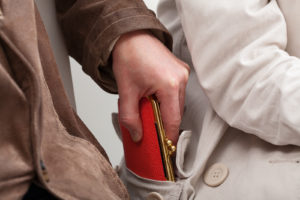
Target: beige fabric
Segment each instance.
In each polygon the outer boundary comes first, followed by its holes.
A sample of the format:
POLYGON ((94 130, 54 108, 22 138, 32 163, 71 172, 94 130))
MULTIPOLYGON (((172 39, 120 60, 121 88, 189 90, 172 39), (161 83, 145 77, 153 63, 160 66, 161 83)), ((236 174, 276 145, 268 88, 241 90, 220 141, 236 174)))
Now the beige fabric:
MULTIPOLYGON (((283 8, 284 14, 275 0, 234 0, 230 1, 210 0, 161 0, 158 11, 160 18, 174 36, 174 53, 192 66, 186 97, 186 108, 183 119, 182 128, 191 130, 190 134, 187 130, 179 137, 176 164, 177 184, 183 184, 181 194, 175 199, 186 200, 241 200, 295 200, 299 198, 300 175, 300 119, 299 115, 300 101, 300 59, 290 55, 299 55, 300 50, 299 39, 299 8, 299 0, 291 1, 279 0, 279 5, 283 8), (221 163, 229 170, 229 174, 222 184, 216 187, 212 187, 204 183, 203 173, 216 163, 221 163)), ((132 199, 139 199, 151 192, 158 192, 166 199, 166 188, 157 188, 160 182, 152 182, 142 186, 135 184, 142 182, 140 177, 135 178, 122 176, 130 187, 129 192, 132 199)), ((173 193, 173 189, 168 192, 173 193)))

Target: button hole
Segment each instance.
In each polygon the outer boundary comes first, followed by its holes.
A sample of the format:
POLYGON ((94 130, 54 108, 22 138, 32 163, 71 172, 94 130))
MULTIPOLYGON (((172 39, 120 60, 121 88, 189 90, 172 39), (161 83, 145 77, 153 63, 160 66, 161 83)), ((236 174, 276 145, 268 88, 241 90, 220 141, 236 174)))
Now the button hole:
POLYGON ((299 164, 300 162, 300 160, 278 160, 274 159, 276 160, 269 160, 270 165, 271 164, 282 163, 294 163, 299 164))

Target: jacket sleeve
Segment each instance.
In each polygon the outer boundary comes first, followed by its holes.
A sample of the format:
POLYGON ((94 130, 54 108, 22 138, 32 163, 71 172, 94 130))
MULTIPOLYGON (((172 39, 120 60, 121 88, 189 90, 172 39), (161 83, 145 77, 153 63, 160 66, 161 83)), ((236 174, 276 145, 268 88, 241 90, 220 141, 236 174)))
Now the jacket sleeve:
POLYGON ((170 48, 172 45, 172 39, 168 32, 156 18, 155 14, 150 10, 148 10, 142 0, 60 0, 56 0, 56 5, 58 17, 69 53, 74 59, 82 65, 84 71, 99 85, 105 90, 112 93, 117 93, 117 88, 112 71, 110 55, 116 41, 121 35, 132 31, 145 29, 149 30, 162 42, 170 48))
POLYGON ((185 34, 196 72, 201 85, 208 97, 210 102, 217 114, 231 126, 255 135, 271 143, 278 145, 294 144, 300 146, 300 62, 299 58, 291 56, 286 52, 287 39, 286 22, 280 9, 275 0, 270 1, 234 0, 229 2, 216 0, 208 1, 176 1, 185 34))

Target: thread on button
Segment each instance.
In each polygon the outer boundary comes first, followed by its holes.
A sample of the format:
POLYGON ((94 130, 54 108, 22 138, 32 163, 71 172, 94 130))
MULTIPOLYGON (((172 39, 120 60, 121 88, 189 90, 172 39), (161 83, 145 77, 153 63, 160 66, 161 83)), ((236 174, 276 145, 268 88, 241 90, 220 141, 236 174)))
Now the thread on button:
POLYGON ((224 182, 227 177, 229 173, 229 171, 227 167, 223 164, 219 163, 217 163, 213 165, 206 170, 203 176, 204 182, 205 183, 209 186, 214 187, 216 187, 220 185, 224 182))

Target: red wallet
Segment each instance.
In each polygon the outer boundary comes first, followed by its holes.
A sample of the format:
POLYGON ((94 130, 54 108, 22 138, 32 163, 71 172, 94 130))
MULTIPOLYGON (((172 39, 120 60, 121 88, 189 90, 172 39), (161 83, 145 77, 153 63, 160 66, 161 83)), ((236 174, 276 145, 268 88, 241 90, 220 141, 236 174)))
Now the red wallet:
MULTIPOLYGON (((122 135, 123 145, 126 165, 128 169, 140 176, 146 178, 156 180, 165 181, 170 180, 168 173, 170 173, 169 166, 167 170, 165 159, 169 159, 170 164, 170 158, 163 155, 172 154, 174 150, 168 152, 164 149, 162 149, 161 143, 165 141, 160 139, 160 136, 157 131, 157 121, 153 106, 153 99, 149 98, 143 98, 140 102, 139 106, 140 110, 140 114, 142 122, 143 132, 143 137, 140 142, 136 143, 132 140, 130 135, 127 129, 120 124, 122 135)), ((171 173, 173 173, 173 169, 171 169, 171 173)))

